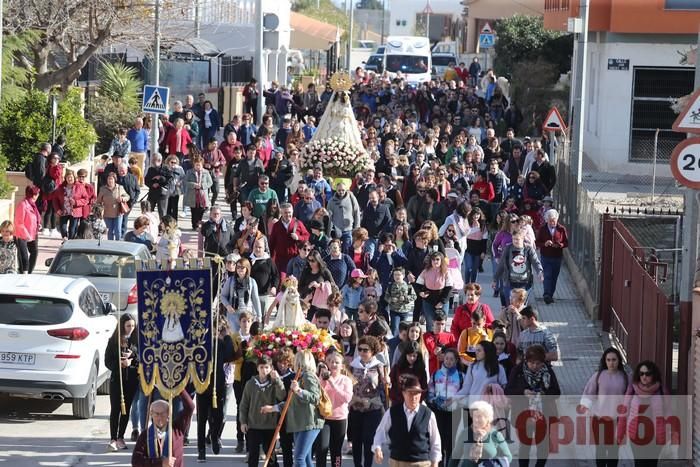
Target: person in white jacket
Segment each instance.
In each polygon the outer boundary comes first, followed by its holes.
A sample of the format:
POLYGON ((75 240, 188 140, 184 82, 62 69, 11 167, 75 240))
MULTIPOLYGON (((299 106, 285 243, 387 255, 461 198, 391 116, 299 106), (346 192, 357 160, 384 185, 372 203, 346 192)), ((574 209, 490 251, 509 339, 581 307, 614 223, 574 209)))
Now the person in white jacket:
POLYGON ((232 329, 237 333, 240 329, 238 315, 243 311, 251 313, 254 317, 254 321, 260 321, 262 316, 260 299, 256 281, 250 277, 251 265, 249 259, 241 258, 236 263, 235 274, 230 275, 226 280, 221 289, 220 298, 222 305, 226 308, 227 317, 232 329))

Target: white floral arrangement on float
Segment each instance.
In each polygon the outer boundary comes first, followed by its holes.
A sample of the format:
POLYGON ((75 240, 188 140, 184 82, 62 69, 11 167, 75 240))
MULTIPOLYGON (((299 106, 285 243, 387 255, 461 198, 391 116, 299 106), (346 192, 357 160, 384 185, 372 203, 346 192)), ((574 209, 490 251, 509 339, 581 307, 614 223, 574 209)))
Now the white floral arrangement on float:
POLYGON ((356 174, 362 172, 368 168, 373 167, 373 163, 364 148, 352 145, 336 137, 333 137, 324 139, 312 141, 306 144, 303 149, 301 155, 301 168, 305 170, 312 169, 316 166, 321 165, 324 170, 324 174, 334 177, 352 177, 356 174))

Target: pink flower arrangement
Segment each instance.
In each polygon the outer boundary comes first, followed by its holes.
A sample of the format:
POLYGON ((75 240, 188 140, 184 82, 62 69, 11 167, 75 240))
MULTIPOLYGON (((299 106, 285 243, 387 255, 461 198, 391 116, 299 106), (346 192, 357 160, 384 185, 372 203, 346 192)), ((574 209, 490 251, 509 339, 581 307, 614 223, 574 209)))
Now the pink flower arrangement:
POLYGON ((266 332, 254 337, 247 351, 246 358, 255 359, 265 355, 273 358, 279 350, 286 347, 290 347, 296 350, 310 350, 317 359, 323 358, 327 350, 332 346, 336 345, 335 341, 328 331, 318 329, 312 325, 308 325, 300 330, 292 330, 281 328, 266 332))

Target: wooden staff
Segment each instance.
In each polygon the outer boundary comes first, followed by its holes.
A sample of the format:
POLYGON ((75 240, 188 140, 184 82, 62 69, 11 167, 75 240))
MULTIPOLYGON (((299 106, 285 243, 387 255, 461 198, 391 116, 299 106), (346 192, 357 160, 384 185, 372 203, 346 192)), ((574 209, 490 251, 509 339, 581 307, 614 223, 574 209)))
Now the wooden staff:
MULTIPOLYGON (((292 397, 294 394, 290 389, 288 392, 287 399, 284 406, 274 433, 269 447, 266 454, 266 458, 263 467, 267 467, 272 455, 274 451, 275 445, 282 427, 285 418, 291 402, 292 397)), ((299 370, 295 376, 294 381, 298 381, 303 371, 299 370)))
POLYGON ((122 358, 121 347, 121 284, 123 263, 121 258, 117 260, 118 270, 117 304, 117 317, 118 321, 117 325, 118 341, 119 363, 119 378, 120 400, 121 415, 126 415, 125 399, 123 385, 123 369, 121 365, 122 358))
POLYGON ((172 389, 169 393, 169 402, 168 433, 168 457, 174 457, 172 452, 173 446, 172 447, 173 439, 173 400, 172 389))
POLYGON ((389 372, 388 367, 386 364, 384 367, 384 384, 385 400, 385 404, 387 408, 390 407, 389 386, 388 384, 390 380, 389 379, 389 372))

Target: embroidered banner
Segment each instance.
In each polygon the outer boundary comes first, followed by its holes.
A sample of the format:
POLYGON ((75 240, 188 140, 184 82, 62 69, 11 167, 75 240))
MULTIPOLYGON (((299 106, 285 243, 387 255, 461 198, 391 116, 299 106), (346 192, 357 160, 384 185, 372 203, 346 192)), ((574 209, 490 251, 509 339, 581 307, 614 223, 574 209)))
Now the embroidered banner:
POLYGON ((197 392, 203 392, 208 386, 212 371, 213 352, 212 346, 211 269, 176 269, 172 270, 146 270, 137 272, 138 297, 139 367, 140 382, 144 393, 148 396, 156 386, 164 398, 176 397, 191 380, 197 392))

